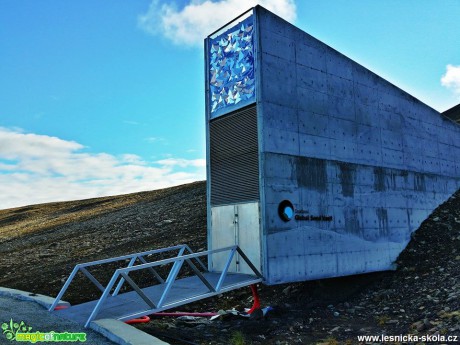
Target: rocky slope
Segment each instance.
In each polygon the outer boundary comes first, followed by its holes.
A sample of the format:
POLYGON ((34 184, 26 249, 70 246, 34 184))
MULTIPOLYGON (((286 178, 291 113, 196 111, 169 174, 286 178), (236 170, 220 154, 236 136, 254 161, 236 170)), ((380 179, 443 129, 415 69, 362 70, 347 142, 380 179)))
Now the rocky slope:
MULTIPOLYGON (((239 317, 227 317, 212 322, 207 319, 186 320, 158 318, 136 327, 174 344, 293 344, 297 343, 352 344, 359 343, 357 335, 395 335, 404 334, 439 336, 460 336, 460 190, 426 220, 414 235, 409 245, 398 259, 398 269, 393 272, 386 272, 303 283, 259 287, 262 304, 275 307, 264 320, 250 320, 239 317)), ((205 182, 198 182, 164 190, 88 200, 38 205, 0 211, 0 285, 55 296, 73 267, 76 263, 178 244, 187 242, 195 251, 206 248, 206 211, 205 182)), ((247 288, 185 306, 180 310, 193 311, 215 311, 223 309, 250 307, 251 303, 250 289, 247 288)), ((99 291, 86 288, 84 284, 77 284, 64 298, 74 303, 97 298, 99 291)), ((97 272, 103 281, 109 277, 102 272, 97 272)))

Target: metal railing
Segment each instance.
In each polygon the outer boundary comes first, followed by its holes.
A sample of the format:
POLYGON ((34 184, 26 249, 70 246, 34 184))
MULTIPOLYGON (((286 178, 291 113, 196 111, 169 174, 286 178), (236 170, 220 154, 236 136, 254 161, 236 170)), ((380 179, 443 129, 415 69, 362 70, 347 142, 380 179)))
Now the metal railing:
POLYGON ((108 297, 117 295, 126 282, 133 290, 150 308, 117 318, 123 321, 153 313, 215 295, 237 288, 260 282, 262 281, 262 275, 238 246, 233 246, 195 253, 185 244, 171 247, 91 262, 81 264, 77 264, 49 309, 53 312, 79 270, 97 287, 101 290, 102 294, 86 322, 85 327, 89 326, 90 322, 95 319, 108 297), (184 263, 188 265, 194 273, 209 290, 205 293, 168 302, 166 301, 184 263), (141 270, 149 270, 162 287, 161 297, 156 301, 152 300, 133 280, 128 273, 141 270), (238 283, 223 285, 236 252, 240 255, 254 273, 254 277, 238 283), (227 251, 230 252, 217 281, 214 285, 205 275, 208 270, 199 258, 227 251), (105 264, 130 259, 127 267, 116 269, 109 282, 105 287, 88 271, 87 267, 105 264), (143 256, 174 251, 178 251, 177 256, 148 263, 143 256), (161 276, 155 271, 155 267, 173 264, 165 281, 161 276), (138 259, 142 264, 134 265, 138 259), (192 259, 196 261, 197 265, 193 263, 192 259), (186 250, 189 254, 184 254, 186 250))

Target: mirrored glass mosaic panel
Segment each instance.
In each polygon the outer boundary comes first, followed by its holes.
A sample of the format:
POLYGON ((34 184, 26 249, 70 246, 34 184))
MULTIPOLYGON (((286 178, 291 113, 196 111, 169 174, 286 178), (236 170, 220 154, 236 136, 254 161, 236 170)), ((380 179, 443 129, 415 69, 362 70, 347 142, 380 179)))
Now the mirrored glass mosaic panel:
POLYGON ((254 26, 253 14, 234 26, 215 37, 209 39, 209 76, 211 117, 215 116, 223 110, 238 105, 245 105, 255 99, 254 60, 254 44, 253 40, 254 26))

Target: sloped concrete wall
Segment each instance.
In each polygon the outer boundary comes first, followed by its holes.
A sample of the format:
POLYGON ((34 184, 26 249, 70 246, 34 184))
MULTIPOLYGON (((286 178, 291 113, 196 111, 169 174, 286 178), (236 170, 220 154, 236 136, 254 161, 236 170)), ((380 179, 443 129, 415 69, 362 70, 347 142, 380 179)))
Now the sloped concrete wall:
POLYGON ((410 240, 410 235, 432 211, 460 187, 460 127, 442 116, 436 111, 350 59, 262 8, 257 6, 258 38, 258 108, 261 143, 261 163, 264 242, 264 274, 269 284, 320 278, 391 269, 396 258, 410 240), (278 215, 278 204, 284 200, 290 200, 295 205, 297 218, 284 223, 278 215))

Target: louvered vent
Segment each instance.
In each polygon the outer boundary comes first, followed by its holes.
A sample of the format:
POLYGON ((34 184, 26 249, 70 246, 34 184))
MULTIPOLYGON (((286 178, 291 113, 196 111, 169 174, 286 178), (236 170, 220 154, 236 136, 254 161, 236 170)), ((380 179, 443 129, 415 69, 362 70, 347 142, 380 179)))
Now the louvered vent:
POLYGON ((211 162, 210 166, 211 178, 211 206, 220 205, 259 200, 259 179, 257 118, 256 107, 252 106, 228 115, 220 117, 210 122, 210 155, 211 162))

